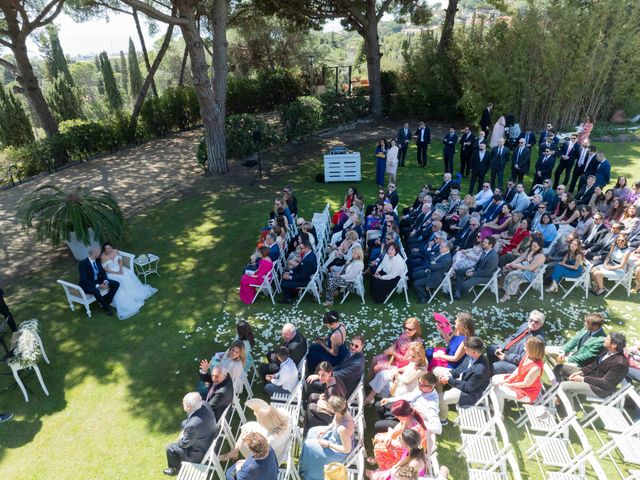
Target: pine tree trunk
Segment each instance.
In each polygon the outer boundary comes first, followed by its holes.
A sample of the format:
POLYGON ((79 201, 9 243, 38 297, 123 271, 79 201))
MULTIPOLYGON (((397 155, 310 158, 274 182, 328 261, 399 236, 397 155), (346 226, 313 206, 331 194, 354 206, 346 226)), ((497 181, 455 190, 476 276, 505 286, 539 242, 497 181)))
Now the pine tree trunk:
MULTIPOLYGON (((133 15, 139 39, 141 43, 141 47, 143 54, 143 56, 148 73, 151 68, 148 54, 138 15, 136 8, 132 8, 132 15, 133 15)), ((154 79, 152 76, 151 85, 153 94, 157 99, 158 95, 154 79)))
POLYGON ((148 90, 152 83, 156 72, 170 44, 174 27, 174 25, 170 24, 167 29, 163 42, 151 66, 140 91, 137 96, 134 106, 130 121, 130 128, 134 131, 136 130, 138 117, 140 112, 148 90))
POLYGON ((367 1, 367 17, 368 21, 364 28, 364 44, 366 52, 367 66, 370 94, 370 110, 374 119, 378 119, 382 118, 382 97, 381 74, 381 55, 378 34, 378 24, 376 18, 375 1, 367 1))
POLYGON ((186 47, 185 48, 181 64, 181 66, 178 85, 180 87, 184 86, 185 80, 185 75, 188 56, 188 51, 186 47))
POLYGON ((438 54, 443 55, 449 48, 453 39, 455 16, 458 10, 457 6, 458 4, 458 0, 449 0, 447 9, 445 11, 445 19, 443 24, 441 36, 438 48, 438 54))
POLYGON ((227 40, 226 36, 228 8, 227 0, 213 0, 212 18, 213 32, 212 58, 214 71, 213 82, 214 108, 213 117, 214 139, 212 151, 208 153, 209 163, 208 167, 210 172, 220 174, 225 173, 229 170, 226 155, 225 121, 226 115, 226 97, 228 72, 227 55, 227 40))

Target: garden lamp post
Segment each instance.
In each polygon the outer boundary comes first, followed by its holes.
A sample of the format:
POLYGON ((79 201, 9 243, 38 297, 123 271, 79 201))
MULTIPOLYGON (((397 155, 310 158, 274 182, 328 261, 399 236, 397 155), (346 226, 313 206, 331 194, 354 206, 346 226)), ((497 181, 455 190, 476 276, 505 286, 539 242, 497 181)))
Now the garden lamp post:
POLYGON ((309 54, 308 56, 308 60, 310 67, 310 76, 309 74, 310 82, 310 86, 311 90, 313 90, 314 82, 314 71, 315 55, 313 54, 309 54))

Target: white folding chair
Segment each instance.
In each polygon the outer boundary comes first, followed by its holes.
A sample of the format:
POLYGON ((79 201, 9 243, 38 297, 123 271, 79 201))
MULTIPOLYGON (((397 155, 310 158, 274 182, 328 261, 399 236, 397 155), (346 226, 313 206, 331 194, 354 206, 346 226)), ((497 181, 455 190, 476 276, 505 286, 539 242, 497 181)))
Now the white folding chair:
POLYGON ((448 293, 450 298, 450 302, 453 303, 453 291, 452 278, 455 272, 453 267, 451 267, 444 277, 442 281, 436 289, 431 295, 427 303, 430 304, 438 293, 441 289, 446 295, 448 293))
MULTIPOLYGON (((506 459, 508 467, 511 471, 511 475, 510 477, 508 471, 484 470, 472 469, 468 469, 469 480, 522 480, 521 474, 517 460, 511 450, 506 456, 506 459)), ((434 479, 437 477, 429 477, 434 479)))
POLYGON ((96 301, 94 295, 85 293, 80 286, 65 281, 59 278, 56 282, 63 287, 69 306, 72 311, 75 311, 74 303, 78 303, 84 306, 88 317, 91 318, 90 304, 96 301))
POLYGON ((532 436, 532 445, 526 452, 528 460, 535 457, 540 467, 543 472, 548 467, 556 467, 560 469, 564 469, 573 462, 578 456, 574 448, 568 433, 573 430, 578 439, 582 449, 581 454, 587 454, 592 450, 584 432, 574 417, 567 424, 566 429, 560 427, 541 436, 532 436))
POLYGON ((517 301, 521 301, 528 291, 533 288, 539 291, 539 299, 542 300, 544 299, 544 276, 547 266, 546 264, 543 264, 538 270, 535 275, 531 282, 528 284, 526 288, 519 297, 517 301))
POLYGON ((207 480, 209 470, 207 465, 191 463, 191 462, 182 461, 181 466, 178 477, 177 476, 178 480, 207 480))
POLYGON ((566 291, 561 299, 564 299, 577 287, 581 288, 584 291, 585 299, 587 299, 589 294, 590 286, 590 276, 592 264, 586 260, 583 272, 579 277, 575 278, 570 278, 566 277, 562 278, 558 284, 559 287, 566 291), (568 283, 572 284, 570 288, 566 289, 563 287, 562 283, 568 283))
POLYGON ((628 399, 636 405, 636 408, 640 409, 640 394, 634 390, 631 384, 628 384, 619 390, 604 403, 593 405, 591 412, 587 413, 581 422, 584 428, 592 426, 597 435, 599 429, 595 427, 595 421, 600 420, 604 429, 608 432, 613 433, 624 433, 634 422, 625 409, 625 404, 628 399))
POLYGON ((492 275, 488 282, 484 284, 478 284, 471 288, 471 292, 475 294, 475 288, 482 286, 482 288, 478 294, 477 294, 472 302, 474 305, 482 294, 488 289, 495 295, 496 304, 499 300, 498 295, 499 291, 498 286, 498 277, 502 269, 498 268, 492 275))
POLYGON ((321 304, 321 282, 320 271, 318 268, 311 278, 308 283, 302 290, 299 294, 299 297, 296 303, 296 306, 300 304, 300 303, 309 290, 319 304, 321 304))
POLYGON ((388 294, 383 304, 386 304, 394 293, 404 293, 406 305, 410 305, 408 294, 408 279, 406 271, 400 277, 399 281, 395 288, 388 294))
POLYGON ((346 299, 352 291, 359 295, 361 299, 362 304, 365 304, 365 301, 364 294, 365 296, 364 278, 361 272, 353 282, 349 282, 344 288, 344 293, 342 299, 340 303, 343 304, 346 299))
POLYGON ((263 293, 271 298, 272 304, 275 305, 275 293, 276 289, 273 285, 275 280, 274 279, 274 272, 272 268, 272 271, 264 277, 263 282, 259 285, 255 284, 251 284, 248 286, 256 288, 256 292, 253 299, 251 303, 253 304, 256 300, 260 293, 263 293))
POLYGON ((632 283, 634 275, 635 266, 630 263, 627 265, 627 269, 624 274, 619 280, 615 281, 614 285, 608 290, 604 298, 608 298, 618 286, 622 286, 627 291, 627 297, 629 297, 631 293, 632 283))
POLYGON ((621 433, 610 433, 611 440, 598 450, 597 455, 601 458, 607 455, 618 471, 621 477, 623 477, 622 473, 617 463, 610 453, 617 448, 623 462, 627 467, 629 464, 640 465, 640 422, 636 422, 630 426, 627 430, 621 433))
POLYGON ((463 432, 479 432, 489 423, 493 420, 495 416, 501 416, 497 398, 493 389, 492 385, 489 385, 478 400, 473 406, 463 407, 458 407, 458 416, 454 422, 463 432))
POLYGON ((507 472, 507 455, 512 449, 505 426, 500 416, 494 416, 482 429, 474 433, 461 433, 462 445, 456 450, 464 456, 469 467, 476 465, 481 466, 480 470, 488 470, 492 471, 499 470, 503 472, 507 472))

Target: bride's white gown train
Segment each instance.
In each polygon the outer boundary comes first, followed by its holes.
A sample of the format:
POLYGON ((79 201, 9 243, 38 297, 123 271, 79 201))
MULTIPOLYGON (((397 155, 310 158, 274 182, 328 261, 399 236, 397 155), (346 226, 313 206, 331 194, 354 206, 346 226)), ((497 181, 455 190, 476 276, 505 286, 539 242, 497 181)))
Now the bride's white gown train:
MULTIPOLYGON (((146 299, 155 294, 157 290, 149 285, 143 284, 138 278, 133 271, 123 266, 123 274, 116 274, 107 272, 108 279, 121 283, 111 304, 117 309, 117 315, 120 320, 126 319, 138 313, 144 304, 146 299)), ((114 259, 103 263, 103 268, 110 270, 117 271, 120 269, 119 262, 122 257, 118 254, 114 259)))

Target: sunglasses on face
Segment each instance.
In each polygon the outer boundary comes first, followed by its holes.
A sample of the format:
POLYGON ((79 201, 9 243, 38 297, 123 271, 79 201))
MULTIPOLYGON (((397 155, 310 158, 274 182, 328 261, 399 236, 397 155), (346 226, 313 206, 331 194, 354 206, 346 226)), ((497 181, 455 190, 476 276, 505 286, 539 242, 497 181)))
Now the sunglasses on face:
POLYGON ((360 348, 360 344, 359 344, 352 342, 350 343, 351 347, 358 348, 360 348))

